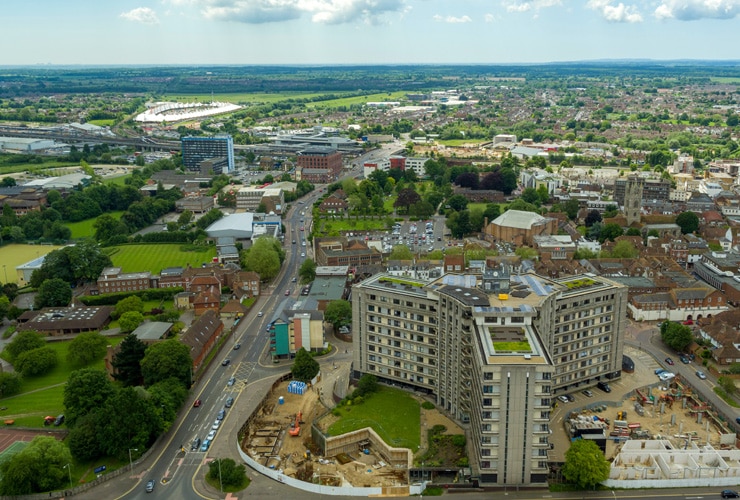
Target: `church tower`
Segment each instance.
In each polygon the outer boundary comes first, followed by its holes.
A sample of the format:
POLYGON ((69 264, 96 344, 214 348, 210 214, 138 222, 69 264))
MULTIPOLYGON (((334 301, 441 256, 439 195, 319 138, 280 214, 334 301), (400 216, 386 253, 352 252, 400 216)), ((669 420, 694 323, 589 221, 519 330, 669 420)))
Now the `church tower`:
POLYGON ((635 222, 639 222, 640 220, 642 201, 642 197, 644 185, 644 179, 638 176, 630 176, 627 180, 624 199, 624 212, 626 217, 626 221, 628 226, 635 222))

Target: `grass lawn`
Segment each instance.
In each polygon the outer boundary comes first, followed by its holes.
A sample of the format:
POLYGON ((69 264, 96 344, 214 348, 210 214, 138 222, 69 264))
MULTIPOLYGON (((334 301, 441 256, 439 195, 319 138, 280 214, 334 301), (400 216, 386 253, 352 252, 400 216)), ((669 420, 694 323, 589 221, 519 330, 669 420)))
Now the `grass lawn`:
POLYGON ((292 99, 311 98, 326 95, 323 93, 286 92, 282 93, 232 93, 220 94, 213 96, 210 94, 176 94, 164 96, 161 101, 186 102, 210 102, 214 99, 219 102, 240 103, 274 103, 292 99))
POLYGON ((380 387, 378 391, 367 398, 364 402, 359 405, 342 406, 337 408, 341 415, 340 419, 328 428, 329 436, 335 436, 367 427, 372 427, 389 446, 408 448, 415 452, 420 444, 420 403, 407 393, 397 389, 385 387, 380 387))
POLYGON ((377 230, 387 231, 388 229, 385 218, 381 219, 357 219, 353 218, 348 219, 322 220, 322 233, 333 234, 336 232, 347 231, 379 231, 377 230))
POLYGON ((56 249, 61 248, 60 246, 46 245, 11 244, 0 247, 0 263, 4 266, 2 270, 4 274, 0 275, 3 282, 18 283, 18 278, 15 268, 32 260, 45 255, 56 249))
POLYGON ((396 91, 398 92, 386 93, 381 93, 350 97, 321 101, 307 104, 307 108, 332 108, 342 106, 349 106, 359 104, 364 104, 368 102, 399 101, 404 99, 408 91, 396 91))
MULTIPOLYGON (((0 405, 8 408, 2 412, 3 418, 15 419, 16 425, 27 427, 43 427, 43 417, 50 415, 55 416, 64 412, 63 401, 63 393, 66 382, 71 372, 79 368, 68 363, 67 354, 71 341, 60 341, 46 343, 57 353, 58 365, 45 376, 23 378, 20 394, 0 399, 0 405)), ((86 367, 104 369, 104 362, 102 358, 86 367)), ((125 336, 107 338, 112 346, 121 342, 125 336)))
POLYGON ((121 267, 123 271, 128 273, 148 271, 157 274, 164 268, 181 266, 185 267, 189 264, 194 267, 199 266, 203 263, 211 262, 216 255, 216 246, 193 247, 179 244, 136 244, 134 245, 123 245, 112 247, 114 251, 110 256, 114 266, 121 267), (187 250, 194 247, 198 250, 187 250))
POLYGON ((106 184, 113 184, 122 186, 125 185, 125 180, 132 176, 129 174, 127 175, 123 175, 115 177, 105 179, 104 182, 106 184))
POLYGON ((99 119, 97 120, 91 120, 86 123, 89 123, 98 126, 102 127, 106 127, 106 126, 110 127, 114 125, 116 120, 112 119, 99 119))
MULTIPOLYGON (((63 224, 71 230, 71 239, 93 238, 94 236, 95 230, 93 226, 97 218, 91 218, 89 219, 72 223, 63 224)), ((107 213, 119 220, 124 212, 122 211, 113 211, 107 213)))

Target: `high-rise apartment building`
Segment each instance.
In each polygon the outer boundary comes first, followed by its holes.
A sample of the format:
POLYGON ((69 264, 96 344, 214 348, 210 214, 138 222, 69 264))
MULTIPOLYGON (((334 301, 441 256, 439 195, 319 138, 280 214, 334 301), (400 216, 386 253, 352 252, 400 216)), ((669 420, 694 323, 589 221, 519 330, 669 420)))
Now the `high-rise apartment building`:
POLYGON ((199 172, 204 168, 210 171, 205 173, 214 174, 229 173, 234 171, 234 153, 233 138, 228 135, 220 135, 222 136, 204 137, 183 137, 181 140, 183 165, 187 171, 192 171, 199 172))
POLYGON ((432 282, 402 279, 381 273, 353 286, 353 335, 355 376, 370 372, 382 381, 430 394, 441 408, 467 428, 470 464, 474 476, 482 485, 532 485, 546 483, 548 469, 547 457, 551 401, 555 391, 595 385, 598 381, 618 377, 621 364, 623 320, 626 308, 627 288, 600 277, 582 276, 554 280, 534 275, 511 275, 508 293, 503 293, 500 283, 488 280, 494 273, 485 272, 483 277, 448 275, 432 282))

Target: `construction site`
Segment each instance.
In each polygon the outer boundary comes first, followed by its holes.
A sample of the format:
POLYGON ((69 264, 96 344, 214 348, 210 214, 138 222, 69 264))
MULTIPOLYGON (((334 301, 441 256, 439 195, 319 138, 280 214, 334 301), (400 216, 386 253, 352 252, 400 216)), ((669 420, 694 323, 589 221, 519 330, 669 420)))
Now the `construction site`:
POLYGON ((321 402, 318 389, 309 385, 303 393, 288 392, 289 381, 282 381, 275 385, 256 412, 251 416, 240 434, 242 450, 259 463, 286 476, 326 486, 381 487, 404 486, 408 484, 408 470, 412 463, 412 453, 406 449, 389 448, 371 431, 356 431, 333 439, 341 439, 339 443, 323 443, 328 455, 322 456, 322 447, 318 446, 312 438, 312 425, 316 419, 327 414, 329 409, 321 402))
MULTIPOLYGON (((612 465, 610 480, 617 481, 611 486, 628 488, 633 487, 627 482, 638 480, 676 480, 670 465, 680 464, 681 477, 689 487, 693 479, 715 478, 721 480, 728 477, 731 485, 740 475, 740 452, 735 431, 727 425, 726 419, 705 402, 691 386, 678 376, 666 383, 633 391, 631 396, 622 402, 621 406, 597 405, 568 413, 563 422, 567 439, 591 439, 601 448, 612 465), (698 461, 694 456, 702 456, 698 461)), ((660 487, 653 482, 652 487, 660 487)))

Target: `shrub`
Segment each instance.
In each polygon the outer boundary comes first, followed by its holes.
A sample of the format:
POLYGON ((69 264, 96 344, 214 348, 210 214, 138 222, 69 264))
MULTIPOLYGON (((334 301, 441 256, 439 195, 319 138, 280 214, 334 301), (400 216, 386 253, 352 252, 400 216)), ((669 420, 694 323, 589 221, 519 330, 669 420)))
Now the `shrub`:
POLYGON ((431 410, 435 408, 435 405, 432 403, 428 401, 424 401, 421 406, 422 408, 427 410, 431 410))

